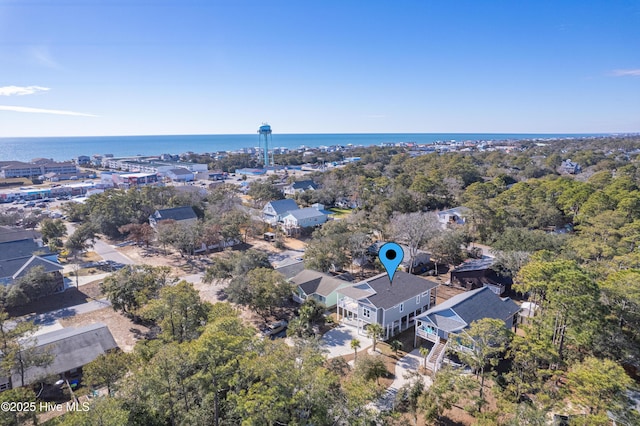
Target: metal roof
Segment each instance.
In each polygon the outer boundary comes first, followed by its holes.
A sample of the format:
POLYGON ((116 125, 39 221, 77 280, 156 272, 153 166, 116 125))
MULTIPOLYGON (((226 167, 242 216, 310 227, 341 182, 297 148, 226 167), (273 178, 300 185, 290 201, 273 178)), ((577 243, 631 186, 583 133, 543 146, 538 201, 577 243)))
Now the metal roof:
MULTIPOLYGON (((53 357, 52 363, 45 367, 30 367, 25 370, 24 378, 25 382, 21 385, 27 385, 49 375, 61 374, 72 369, 82 367, 108 351, 118 347, 107 326, 101 322, 86 326, 75 328, 70 327, 36 336, 28 339, 33 342, 32 350, 42 353, 50 353, 53 357)), ((12 384, 19 386, 21 382, 21 376, 18 371, 12 375, 12 384)))

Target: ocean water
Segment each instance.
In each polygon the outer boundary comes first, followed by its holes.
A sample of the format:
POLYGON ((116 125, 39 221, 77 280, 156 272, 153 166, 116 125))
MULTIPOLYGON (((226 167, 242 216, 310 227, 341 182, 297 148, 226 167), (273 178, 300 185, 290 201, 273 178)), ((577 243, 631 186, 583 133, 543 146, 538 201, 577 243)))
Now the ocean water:
MULTIPOLYGON (((191 151, 199 153, 221 151, 230 151, 258 146, 258 134, 249 135, 178 135, 136 136, 80 137, 43 137, 21 138, 0 138, 0 161, 16 160, 21 161, 29 161, 35 158, 51 158, 57 161, 69 160, 79 155, 110 154, 117 156, 176 154, 191 151)), ((367 146, 378 145, 385 142, 414 142, 424 144, 439 141, 494 140, 567 138, 572 137, 598 136, 591 134, 454 134, 433 133, 401 134, 273 134, 269 146, 292 148, 303 146, 313 147, 350 144, 367 146)))

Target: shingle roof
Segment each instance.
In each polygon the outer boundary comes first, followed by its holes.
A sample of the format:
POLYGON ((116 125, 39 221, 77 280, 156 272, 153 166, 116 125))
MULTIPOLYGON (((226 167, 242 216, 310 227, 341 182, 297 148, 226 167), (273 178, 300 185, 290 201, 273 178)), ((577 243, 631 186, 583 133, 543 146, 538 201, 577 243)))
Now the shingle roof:
POLYGON ((29 238, 20 240, 10 241, 0 243, 0 261, 25 257, 30 257, 36 252, 46 254, 50 253, 48 247, 41 247, 31 238, 29 238))
POLYGON ((305 269, 290 280, 290 282, 299 287, 308 295, 317 294, 327 297, 334 291, 342 286, 348 285, 348 282, 340 280, 326 274, 310 270, 305 269))
POLYGON ((485 318, 490 318, 506 320, 511 317, 520 310, 519 306, 509 298, 502 299, 491 291, 488 287, 484 287, 457 295, 427 311, 423 314, 417 317, 418 321, 428 319, 437 324, 439 328, 449 332, 456 331, 469 325, 474 321, 485 318), (451 318, 456 314, 465 324, 462 328, 459 321, 451 322, 451 318))
POLYGON ((366 281, 372 287, 376 294, 368 297, 371 303, 378 308, 388 309, 393 307, 422 293, 438 286, 438 284, 424 279, 418 276, 401 271, 396 271, 392 285, 389 280, 388 276, 385 272, 366 281))
POLYGON ((281 215, 287 212, 299 209, 298 205, 296 203, 293 199, 283 199, 281 200, 276 200, 269 203, 276 213, 276 214, 281 215))
POLYGON ((178 207, 166 209, 158 210, 152 215, 158 220, 173 220, 178 221, 192 219, 198 219, 196 214, 191 206, 185 206, 183 207, 178 207))
POLYGON ((300 181, 297 181, 292 183, 290 186, 293 189, 300 189, 305 190, 311 187, 312 188, 316 190, 317 186, 312 180, 304 180, 300 181))
POLYGON ((0 243, 29 239, 33 240, 42 238, 42 236, 39 232, 32 230, 25 230, 25 229, 0 226, 0 243))
POLYGON ((304 270, 304 261, 293 261, 281 265, 275 268, 275 270, 283 275, 287 280, 295 276, 304 270))
POLYGON ((327 215, 311 206, 306 208, 289 211, 288 213, 298 220, 311 218, 316 217, 323 217, 327 215))
POLYGON ((27 274, 29 270, 35 267, 42 267, 45 273, 49 273, 63 270, 63 266, 59 264, 44 258, 37 256, 33 256, 23 263, 22 267, 13 274, 13 278, 16 279, 27 274))
MULTIPOLYGON (((62 373, 85 365, 92 361, 102 354, 118 347, 107 326, 101 322, 86 326, 75 328, 65 328, 33 337, 35 351, 43 353, 47 352, 53 356, 53 360, 51 364, 45 367, 30 367, 25 370, 25 385, 32 383, 44 376, 62 373)), ((22 377, 19 372, 12 375, 13 383, 19 385, 22 377)))
POLYGON ((438 286, 438 284, 414 275, 401 271, 396 271, 392 285, 386 273, 381 274, 364 281, 353 287, 338 290, 340 294, 359 300, 367 299, 372 306, 379 308, 388 309, 417 296, 429 290, 438 286))

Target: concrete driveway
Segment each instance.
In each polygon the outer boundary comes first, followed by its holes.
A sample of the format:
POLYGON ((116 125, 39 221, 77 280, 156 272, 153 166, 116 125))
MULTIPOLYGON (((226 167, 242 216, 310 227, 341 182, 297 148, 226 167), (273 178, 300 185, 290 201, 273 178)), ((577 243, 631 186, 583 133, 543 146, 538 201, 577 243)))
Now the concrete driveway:
POLYGON ((329 331, 323 335, 320 341, 322 347, 328 351, 327 358, 333 358, 354 353, 354 351, 351 347, 351 341, 357 338, 360 342, 360 347, 357 351, 360 353, 365 350, 373 344, 371 339, 365 335, 358 335, 356 327, 344 324, 340 324, 339 326, 329 331))

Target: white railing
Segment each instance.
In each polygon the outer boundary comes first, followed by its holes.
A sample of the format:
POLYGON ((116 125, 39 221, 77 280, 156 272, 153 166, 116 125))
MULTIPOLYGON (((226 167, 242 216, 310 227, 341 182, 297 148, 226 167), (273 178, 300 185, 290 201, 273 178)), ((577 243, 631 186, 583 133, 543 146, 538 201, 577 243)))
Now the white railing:
POLYGON ((446 342, 440 352, 434 366, 435 367, 433 371, 435 372, 439 369, 442 364, 444 357, 448 347, 448 341, 446 342))
POLYGON ((416 334, 420 337, 433 342, 436 343, 439 341, 439 338, 436 331, 432 329, 433 333, 429 332, 427 327, 421 326, 420 326, 416 328, 416 334))

